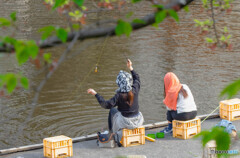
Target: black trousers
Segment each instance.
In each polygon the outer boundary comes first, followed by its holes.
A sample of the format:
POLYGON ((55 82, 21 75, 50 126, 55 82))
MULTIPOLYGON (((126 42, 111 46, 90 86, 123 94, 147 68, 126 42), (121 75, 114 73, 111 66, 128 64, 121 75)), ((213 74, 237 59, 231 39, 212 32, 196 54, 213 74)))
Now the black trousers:
POLYGON ((177 113, 177 111, 171 110, 172 111, 167 111, 167 120, 170 122, 172 122, 172 120, 179 120, 183 121, 190 120, 195 118, 197 114, 197 111, 187 112, 181 113, 177 113))

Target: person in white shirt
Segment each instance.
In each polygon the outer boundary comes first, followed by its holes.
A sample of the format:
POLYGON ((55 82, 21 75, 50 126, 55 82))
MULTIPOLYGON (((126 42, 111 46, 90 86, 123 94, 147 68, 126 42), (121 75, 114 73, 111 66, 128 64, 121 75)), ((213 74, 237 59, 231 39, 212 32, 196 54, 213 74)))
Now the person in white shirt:
POLYGON ((197 108, 192 94, 190 89, 189 88, 186 84, 181 84, 179 80, 175 74, 171 72, 169 72, 165 75, 164 80, 164 98, 163 102, 166 106, 167 110, 167 114, 168 126, 159 132, 168 133, 172 133, 172 120, 180 120, 184 121, 193 119, 196 117, 197 113, 197 108))

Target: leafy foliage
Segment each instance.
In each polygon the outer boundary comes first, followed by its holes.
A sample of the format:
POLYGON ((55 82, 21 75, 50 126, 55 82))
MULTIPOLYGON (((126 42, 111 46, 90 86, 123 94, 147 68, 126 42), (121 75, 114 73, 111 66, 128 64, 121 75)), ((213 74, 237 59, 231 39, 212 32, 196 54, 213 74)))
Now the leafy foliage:
POLYGON ((36 44, 35 41, 20 41, 20 40, 16 42, 14 46, 15 47, 16 55, 17 59, 19 64, 21 65, 26 62, 29 58, 30 57, 34 59, 36 58, 38 54, 39 48, 36 44))
POLYGON ((23 87, 23 88, 28 89, 29 87, 29 83, 27 78, 25 77, 21 77, 21 80, 20 80, 23 87))
POLYGON ((132 3, 136 3, 142 1, 140 0, 131 0, 132 3))
POLYGON ((207 37, 206 40, 208 43, 215 43, 216 41, 214 39, 210 38, 207 37))
POLYGON ((55 9, 62 6, 63 5, 68 1, 66 0, 55 0, 55 3, 52 9, 54 10, 55 9))
POLYGON ((83 17, 84 14, 79 10, 75 10, 74 12, 69 12, 69 16, 71 16, 72 17, 74 21, 78 21, 79 19, 83 17))
POLYGON ((190 7, 186 6, 183 8, 185 12, 189 12, 189 8, 190 7))
POLYGON ((220 96, 228 95, 227 96, 228 100, 229 99, 236 95, 240 90, 240 79, 237 80, 231 83, 227 86, 221 91, 220 96))
POLYGON ((145 24, 147 23, 143 20, 139 19, 135 19, 132 21, 134 23, 145 24))
MULTIPOLYGON (((202 136, 202 144, 204 148, 205 146, 210 140, 214 140, 216 141, 217 149, 218 151, 222 150, 221 151, 225 150, 223 151, 229 150, 231 141, 230 136, 225 130, 224 132, 225 128, 216 126, 217 127, 213 127, 210 131, 203 131, 196 135, 195 138, 198 137, 202 136)), ((225 156, 226 156, 225 152, 224 154, 218 154, 218 157, 225 156)))
POLYGON ((48 38, 48 37, 52 35, 55 30, 55 27, 53 26, 47 26, 45 27, 44 27, 40 29, 39 28, 39 32, 43 32, 42 33, 41 39, 44 40, 48 38))
POLYGON ((5 74, 1 74, 0 77, 0 88, 4 86, 5 84, 8 94, 9 92, 9 94, 13 92, 13 91, 16 87, 19 79, 20 81, 20 82, 23 88, 28 89, 29 87, 28 79, 27 78, 20 75, 17 75, 12 73, 9 73, 5 74))
POLYGON ((177 22, 179 22, 179 18, 178 15, 176 11, 172 9, 168 10, 169 15, 174 18, 177 22))
POLYGON ((57 30, 56 28, 57 36, 64 44, 66 42, 67 38, 67 34, 68 34, 66 30, 62 28, 58 28, 57 30))
POLYGON ((49 63, 53 62, 51 60, 51 54, 49 53, 45 53, 43 56, 45 61, 48 63, 49 63))
POLYGON ((41 39, 44 40, 48 38, 50 36, 55 32, 56 32, 57 36, 62 42, 66 42, 67 38, 67 34, 68 34, 66 30, 62 28, 56 28, 53 26, 47 26, 42 28, 38 31, 41 32, 42 32, 42 36, 41 39))
POLYGON ((117 36, 119 36, 123 34, 124 34, 128 37, 129 37, 132 31, 132 27, 130 23, 128 22, 122 21, 124 20, 119 20, 117 25, 115 29, 115 32, 117 36))
POLYGON ((6 26, 10 26, 11 24, 11 23, 8 19, 4 18, 0 18, 0 27, 6 26))
POLYGON ((167 11, 165 10, 160 10, 162 11, 158 11, 155 16, 155 23, 158 24, 162 22, 166 17, 167 15, 167 11))
POLYGON ((79 7, 83 6, 84 0, 73 0, 79 7))
POLYGON ((16 12, 12 12, 10 15, 12 21, 16 21, 16 12))

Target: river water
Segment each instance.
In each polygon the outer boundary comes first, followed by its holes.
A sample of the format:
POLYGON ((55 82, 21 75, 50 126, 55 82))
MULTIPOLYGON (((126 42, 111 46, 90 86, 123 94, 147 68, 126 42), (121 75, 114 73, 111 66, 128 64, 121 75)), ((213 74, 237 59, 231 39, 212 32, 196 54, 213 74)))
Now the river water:
MULTIPOLYGON (((94 97, 86 93, 87 88, 93 88, 107 99, 111 98, 117 88, 115 81, 119 70, 127 70, 123 52, 132 60, 134 69, 139 73, 141 80, 141 89, 139 98, 140 110, 143 114, 145 119, 145 124, 164 121, 166 116, 166 112, 165 107, 162 102, 163 98, 163 78, 165 74, 170 71, 174 72, 179 78, 181 83, 187 84, 192 91, 198 108, 198 114, 208 114, 218 106, 219 101, 224 98, 219 98, 220 91, 231 81, 238 78, 240 74, 239 70, 240 50, 239 44, 240 36, 239 2, 235 2, 231 15, 221 14, 217 16, 217 27, 228 26, 232 36, 233 50, 219 49, 212 51, 208 48, 204 42, 204 36, 200 34, 194 26, 193 19, 205 19, 206 13, 202 11, 200 1, 191 4, 189 13, 182 11, 179 12, 180 22, 179 24, 168 18, 162 23, 158 29, 150 26, 146 28, 133 32, 130 38, 124 36, 108 38, 104 47, 104 40, 91 46, 84 50, 88 44, 95 41, 95 39, 79 42, 77 44, 72 51, 72 57, 65 61, 48 81, 42 90, 36 107, 30 106, 34 92, 33 90, 26 91, 22 90, 15 92, 8 98, 0 98, 0 118, 1 122, 0 131, 0 149, 37 143, 41 143, 43 138, 62 134, 71 137, 75 137, 95 133, 100 130, 107 128, 107 122, 108 110, 102 109, 99 105, 94 97), (99 60, 98 73, 93 73, 92 69, 99 60), (34 109, 33 116, 26 122, 27 117, 32 109, 34 109), (19 132, 21 128, 24 132, 19 132)), ((54 25, 66 26, 66 23, 62 17, 54 12, 48 11, 44 5, 38 0, 21 0, 15 1, 5 0, 1 0, 0 11, 0 17, 6 17, 13 11, 17 12, 19 30, 16 34, 16 38, 27 39, 39 39, 40 35, 37 29, 51 24, 54 25)), ((13 72, 20 72, 28 77, 33 85, 38 85, 40 81, 44 78, 45 72, 38 74, 39 70, 29 63, 25 64, 21 67, 18 66, 14 54, 0 54, 0 73, 13 72)), ((135 10, 136 17, 142 17, 152 10, 144 3, 128 7, 129 10, 135 10)), ((58 59, 61 54, 67 45, 62 45, 57 47, 44 50, 53 54, 53 59, 58 59)), ((113 13, 109 12, 100 14, 100 18, 126 14, 126 11, 113 13)), ((94 14, 89 17, 89 22, 96 20, 96 14, 94 14)), ((2 36, 10 32, 1 29, 0 32, 2 36)), ((91 2, 88 6, 91 8, 91 2)))

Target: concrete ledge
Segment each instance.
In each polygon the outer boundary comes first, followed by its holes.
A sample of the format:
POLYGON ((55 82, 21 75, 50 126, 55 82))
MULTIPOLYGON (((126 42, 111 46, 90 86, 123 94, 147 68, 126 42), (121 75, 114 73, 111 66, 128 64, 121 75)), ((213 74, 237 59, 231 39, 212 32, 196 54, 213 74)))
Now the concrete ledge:
MULTIPOLYGON (((15 147, 13 148, 0 150, 0 155, 11 154, 11 153, 27 151, 32 150, 39 149, 43 148, 43 144, 42 143, 40 144, 29 145, 27 146, 15 147)), ((97 138, 97 134, 93 134, 85 136, 84 136, 73 138, 72 137, 73 143, 85 141, 92 140, 97 138)), ((164 122, 160 122, 149 124, 143 125, 146 129, 147 130, 162 127, 167 126, 168 122, 166 121, 162 121, 164 122)), ((207 119, 215 118, 219 117, 219 114, 217 113, 213 113, 215 114, 211 114, 207 119)), ((209 115, 200 115, 196 117, 198 117, 203 120, 204 119, 209 115)))

